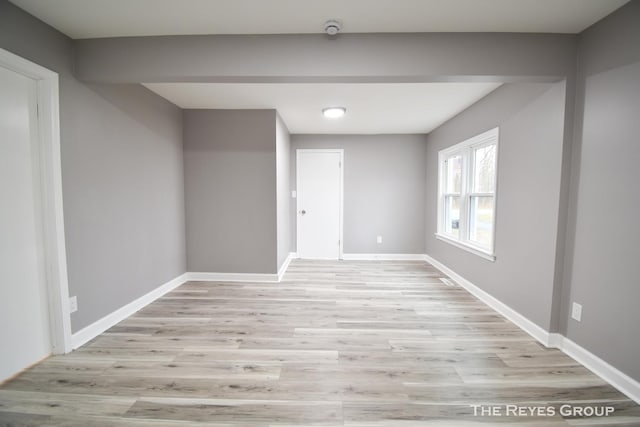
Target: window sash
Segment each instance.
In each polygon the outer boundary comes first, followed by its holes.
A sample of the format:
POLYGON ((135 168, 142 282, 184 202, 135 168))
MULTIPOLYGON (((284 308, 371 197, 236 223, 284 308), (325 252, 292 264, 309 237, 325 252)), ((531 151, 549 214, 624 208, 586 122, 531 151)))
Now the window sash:
POLYGON ((460 235, 460 231, 461 217, 463 212, 462 209, 462 197, 457 194, 452 194, 450 195, 445 195, 443 205, 443 214, 444 218, 443 231, 454 238, 458 239, 460 235), (453 210, 452 206, 455 199, 458 199, 458 212, 457 219, 454 219, 455 216, 451 214, 453 210))
POLYGON ((495 198, 493 194, 479 196, 469 195, 469 201, 468 205, 469 209, 468 240, 471 244, 476 245, 487 250, 491 250, 493 243, 495 209, 495 198), (473 202, 481 199, 491 199, 490 208, 485 210, 490 211, 490 220, 488 225, 486 221, 476 221, 480 215, 479 210, 475 211, 477 205, 473 202), (484 230, 486 233, 488 229, 488 243, 486 243, 480 238, 477 236, 482 236, 484 230))
POLYGON ((454 152, 444 160, 444 176, 443 191, 447 192, 450 194, 461 194, 463 189, 464 173, 464 156, 460 153, 454 152), (460 176, 460 191, 456 192, 455 189, 455 181, 450 183, 450 178, 454 177, 455 173, 450 175, 450 166, 453 167, 450 162, 456 158, 460 157, 461 161, 460 176), (450 186, 452 190, 451 192, 450 186))
MULTIPOLYGON (((469 191, 474 193, 477 186, 475 181, 476 177, 476 152, 481 149, 491 146, 495 146, 494 165, 494 173, 493 186, 492 190, 488 193, 494 194, 497 181, 497 172, 496 168, 497 164, 497 141, 490 141, 471 145, 468 147, 469 163, 468 179, 469 183, 469 191)), ((482 193, 481 191, 476 193, 482 193)))

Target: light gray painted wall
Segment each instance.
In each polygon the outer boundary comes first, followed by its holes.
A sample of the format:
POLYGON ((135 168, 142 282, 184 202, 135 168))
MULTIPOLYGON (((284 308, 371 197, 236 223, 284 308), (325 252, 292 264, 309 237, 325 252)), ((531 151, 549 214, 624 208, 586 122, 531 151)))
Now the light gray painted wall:
POLYGON ((569 217, 574 227, 568 238, 567 264, 564 290, 562 328, 566 336, 633 378, 640 382, 640 342, 637 338, 640 315, 637 304, 640 299, 638 260, 640 193, 637 188, 640 177, 640 147, 638 140, 640 129, 640 1, 632 1, 599 23, 585 31, 580 37, 577 92, 572 190, 573 196, 569 217), (570 318, 570 307, 573 300, 583 305, 582 321, 578 323, 570 318))
POLYGON ((87 85, 77 81, 72 72, 73 41, 4 0, 0 0, 0 47, 60 73, 60 100, 63 194, 70 296, 78 296, 79 311, 71 315, 72 328, 75 332, 185 272, 184 208, 181 115, 178 108, 138 85, 113 86, 87 85))
POLYGON ((543 328, 549 330, 554 276, 564 119, 565 86, 562 82, 553 84, 543 83, 521 83, 504 85, 428 135, 427 154, 426 253, 444 264, 543 328), (438 151, 497 126, 500 128, 499 148, 497 212, 495 244, 496 262, 491 262, 435 238, 437 226, 437 165, 438 151))
POLYGON ((278 270, 283 264, 290 252, 291 207, 290 186, 290 152, 291 148, 290 139, 290 135, 286 125, 278 113, 276 116, 276 180, 277 202, 277 264, 278 270))
POLYGON ((184 110, 184 143, 187 255, 187 267, 190 272, 277 273, 276 198, 276 110, 184 110))
POLYGON ((342 34, 333 40, 321 34, 271 35, 178 36, 98 39, 82 40, 77 41, 77 71, 86 81, 109 82, 161 82, 184 81, 249 82, 398 82, 495 80, 495 76, 520 81, 548 81, 563 77, 573 71, 576 36, 565 34, 480 33, 423 33, 419 34, 342 34))
MULTIPOLYGON (((425 135, 291 135, 291 188, 296 189, 296 149, 307 148, 344 148, 344 253, 385 253, 424 254, 424 228, 426 177, 425 159, 426 153, 425 135), (376 235, 383 236, 383 244, 376 244, 376 235)), ((296 203, 292 202, 292 236, 291 247, 296 248, 296 203)))

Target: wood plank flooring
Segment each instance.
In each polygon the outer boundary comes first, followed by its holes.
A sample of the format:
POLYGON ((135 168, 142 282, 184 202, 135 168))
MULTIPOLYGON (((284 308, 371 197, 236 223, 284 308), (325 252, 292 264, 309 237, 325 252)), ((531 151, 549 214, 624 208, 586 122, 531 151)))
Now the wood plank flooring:
POLYGON ((576 425, 640 426, 640 407, 562 352, 544 347, 454 283, 424 262, 293 261, 281 283, 186 283, 69 355, 51 357, 0 388, 0 426, 210 426, 217 427, 318 426, 381 427, 522 425, 543 427, 576 425), (559 413, 562 405, 566 408, 611 407, 615 410, 609 417, 582 417, 574 413, 559 413), (556 412, 550 416, 517 416, 514 411, 539 407, 556 412), (481 409, 497 411, 494 416, 482 415, 481 409))

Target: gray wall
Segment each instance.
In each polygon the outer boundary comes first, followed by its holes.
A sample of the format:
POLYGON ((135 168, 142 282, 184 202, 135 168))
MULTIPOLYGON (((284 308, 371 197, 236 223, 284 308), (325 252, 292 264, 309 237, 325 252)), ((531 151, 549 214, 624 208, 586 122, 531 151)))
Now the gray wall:
POLYGON ((181 115, 178 108, 138 85, 114 86, 87 85, 77 81, 72 72, 72 40, 5 1, 0 0, 0 47, 60 73, 60 100, 63 195, 70 295, 78 297, 79 310, 71 316, 72 328, 75 332, 185 272, 184 212, 181 115))
POLYGON ((276 110, 183 110, 187 253, 187 268, 192 272, 273 273, 277 272, 276 201, 276 110))
POLYGON ((638 141, 640 130, 640 2, 632 1, 580 35, 576 113, 576 123, 573 161, 572 200, 568 223, 575 225, 568 236, 567 264, 564 291, 562 329, 566 336, 640 382, 640 341, 638 335, 640 312, 637 307, 640 296, 638 258, 640 195, 636 185, 640 180, 640 145, 638 141), (573 300, 583 305, 582 322, 570 319, 570 305, 573 300))
MULTIPOLYGON (((426 178, 425 158, 426 154, 425 135, 291 135, 291 188, 296 189, 296 149, 307 148, 344 148, 344 253, 385 253, 424 254, 424 229, 426 178), (375 238, 382 235, 383 243, 378 245, 375 238)), ((296 248, 296 203, 292 202, 292 248, 296 248)))
POLYGON ((563 82, 554 84, 542 83, 517 83, 504 85, 428 135, 427 156, 427 170, 426 253, 444 264, 543 328, 549 330, 554 276, 564 119, 565 86, 563 82), (500 128, 499 146, 495 248, 496 262, 489 261, 435 238, 437 224, 437 185, 438 151, 497 126, 500 128))
POLYGON ((277 209, 277 265, 278 269, 282 266, 291 251, 290 246, 291 237, 290 236, 291 223, 290 170, 291 166, 290 161, 290 135, 286 125, 278 114, 276 114, 276 175, 277 209))
POLYGON ((479 77, 499 81, 550 81, 567 75, 573 71, 576 35, 565 34, 475 33, 454 33, 388 34, 343 34, 331 40, 324 34, 267 35, 178 36, 106 38, 77 41, 77 71, 83 79, 102 83, 195 81, 238 82, 409 82, 438 81, 477 81, 479 77))

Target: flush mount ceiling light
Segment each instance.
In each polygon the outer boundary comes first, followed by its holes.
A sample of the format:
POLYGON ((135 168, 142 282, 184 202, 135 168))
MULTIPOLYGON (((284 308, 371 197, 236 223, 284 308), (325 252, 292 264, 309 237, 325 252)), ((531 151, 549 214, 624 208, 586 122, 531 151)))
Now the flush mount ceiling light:
POLYGON ((322 111, 323 115, 327 118, 333 119, 343 117, 346 112, 346 108, 342 107, 327 107, 329 108, 324 108, 322 111))

